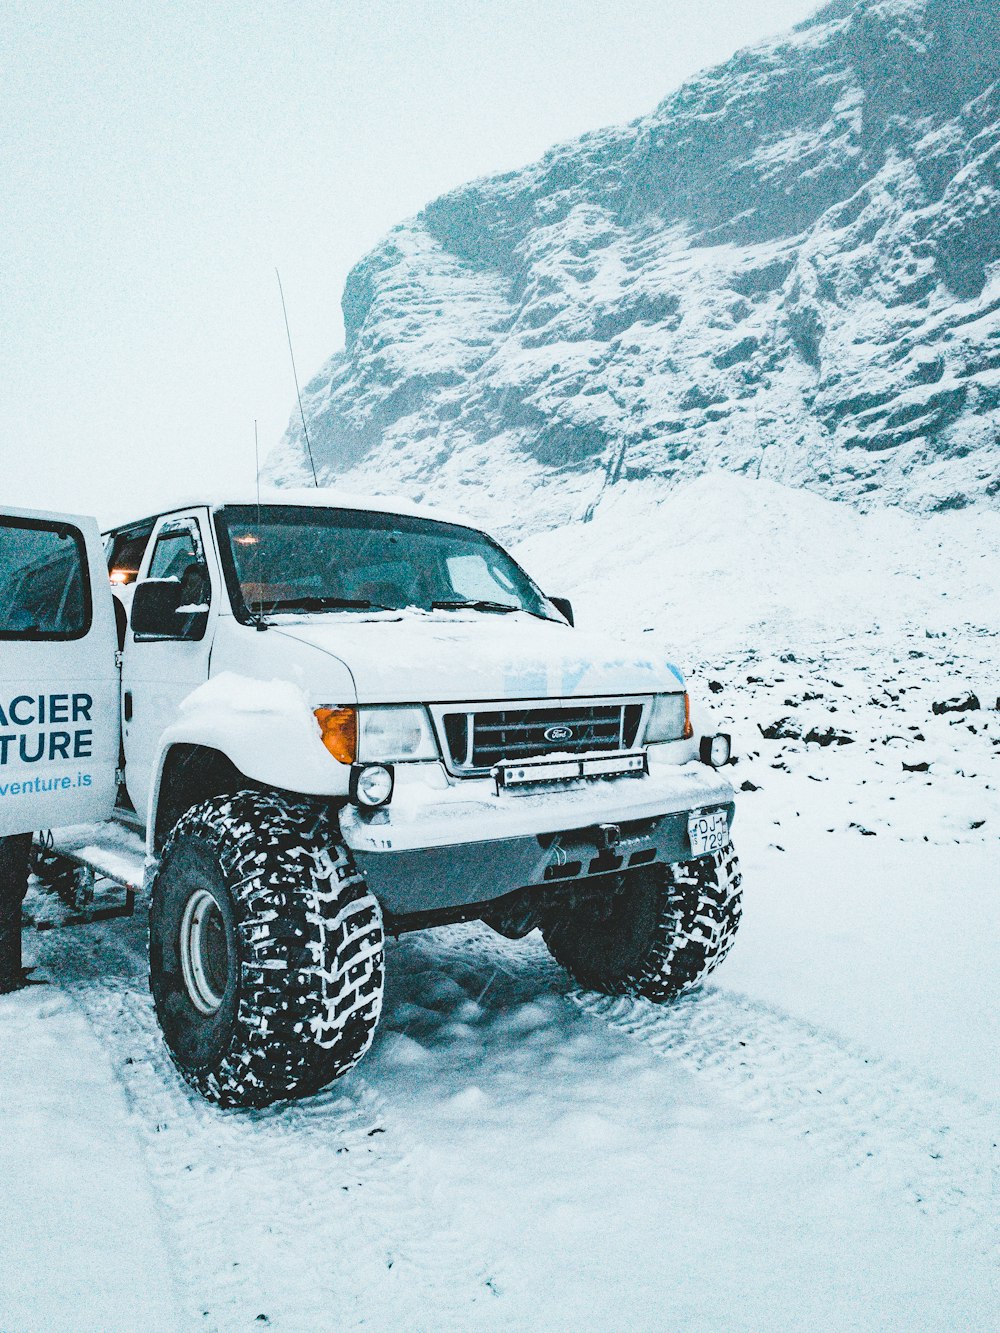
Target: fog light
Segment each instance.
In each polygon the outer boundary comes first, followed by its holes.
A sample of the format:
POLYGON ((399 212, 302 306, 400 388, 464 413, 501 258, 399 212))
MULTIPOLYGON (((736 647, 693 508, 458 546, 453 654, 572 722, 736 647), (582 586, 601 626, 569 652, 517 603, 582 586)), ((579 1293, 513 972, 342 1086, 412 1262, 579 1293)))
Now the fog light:
POLYGON ((718 733, 712 736, 706 736, 701 739, 700 746, 700 757, 702 762, 716 768, 720 768, 728 763, 731 755, 731 737, 723 733, 718 733))
POLYGON ((394 775, 391 766, 378 764, 356 765, 352 768, 350 783, 350 799, 359 805, 368 808, 375 808, 387 804, 392 796, 394 784, 394 775))

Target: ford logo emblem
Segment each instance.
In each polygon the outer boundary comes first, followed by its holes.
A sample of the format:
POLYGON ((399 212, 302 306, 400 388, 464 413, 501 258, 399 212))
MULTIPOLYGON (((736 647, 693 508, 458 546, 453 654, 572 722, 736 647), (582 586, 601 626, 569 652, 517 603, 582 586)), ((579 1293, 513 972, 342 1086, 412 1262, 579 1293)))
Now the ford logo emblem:
POLYGON ((573 729, 565 725, 558 725, 547 728, 543 733, 546 740, 553 742, 570 741, 573 737, 573 729))

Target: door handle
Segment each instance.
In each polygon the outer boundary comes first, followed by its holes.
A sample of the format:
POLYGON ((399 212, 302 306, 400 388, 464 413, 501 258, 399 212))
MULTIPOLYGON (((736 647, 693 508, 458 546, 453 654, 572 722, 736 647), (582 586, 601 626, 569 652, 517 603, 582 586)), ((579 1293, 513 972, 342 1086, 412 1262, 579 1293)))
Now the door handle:
POLYGON ((124 692, 123 707, 124 720, 127 722, 131 721, 133 714, 133 698, 131 689, 124 692))

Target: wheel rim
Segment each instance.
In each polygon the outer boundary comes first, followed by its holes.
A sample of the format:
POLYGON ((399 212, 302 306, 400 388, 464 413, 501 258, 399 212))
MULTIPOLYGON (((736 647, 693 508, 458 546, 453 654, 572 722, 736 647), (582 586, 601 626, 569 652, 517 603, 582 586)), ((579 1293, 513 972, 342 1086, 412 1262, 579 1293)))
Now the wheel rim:
POLYGON ((190 897, 185 907, 180 930, 180 959, 183 978, 191 1002, 200 1013, 207 1016, 214 1015, 222 1005, 229 971, 229 946, 224 921, 216 898, 207 889, 198 889, 190 897))

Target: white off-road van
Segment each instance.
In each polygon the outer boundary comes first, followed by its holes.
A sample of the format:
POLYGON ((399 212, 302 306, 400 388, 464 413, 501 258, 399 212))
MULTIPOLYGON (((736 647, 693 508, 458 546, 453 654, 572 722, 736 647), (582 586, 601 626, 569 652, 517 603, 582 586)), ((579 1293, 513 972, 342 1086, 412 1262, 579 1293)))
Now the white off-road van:
POLYGON ((739 875, 730 839, 734 792, 721 771, 729 758, 728 738, 695 727, 682 675, 673 665, 575 627, 569 602, 547 596, 498 544, 472 524, 399 501, 318 490, 186 505, 100 536, 91 518, 0 510, 0 839, 35 833, 42 878, 103 875, 149 893, 150 986, 167 1045, 186 1080, 222 1105, 258 1106, 315 1091, 356 1064, 371 1043, 381 1010, 385 934, 479 919, 512 939, 538 928, 555 958, 584 986, 665 1001, 697 983, 730 948, 739 918, 739 875), (144 873, 129 845, 143 838, 144 873))

